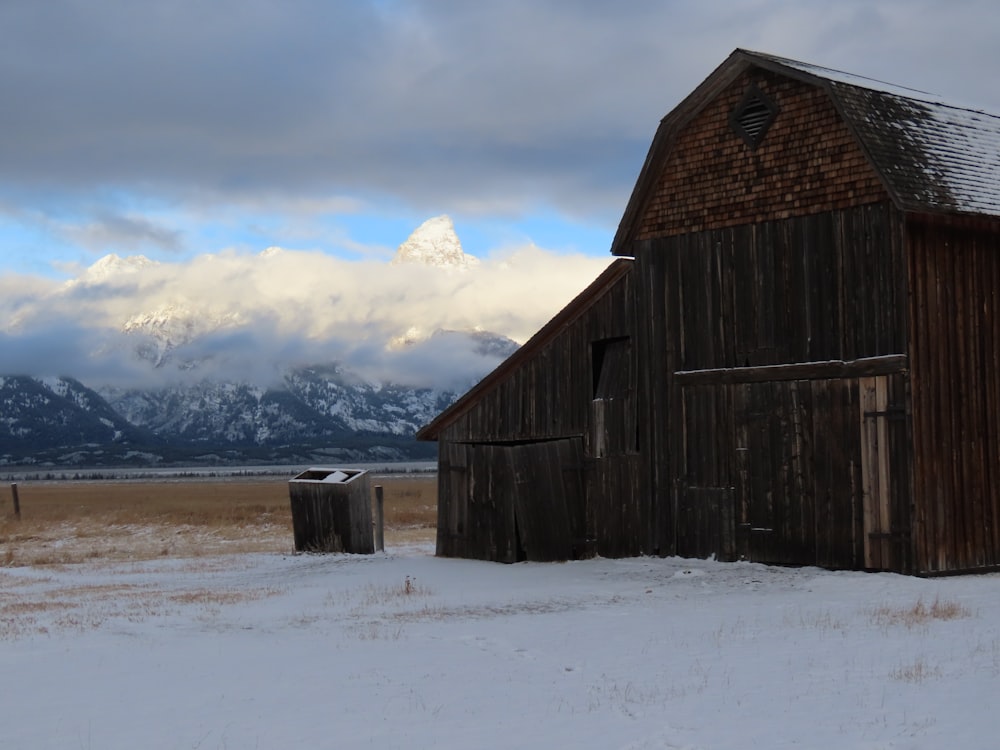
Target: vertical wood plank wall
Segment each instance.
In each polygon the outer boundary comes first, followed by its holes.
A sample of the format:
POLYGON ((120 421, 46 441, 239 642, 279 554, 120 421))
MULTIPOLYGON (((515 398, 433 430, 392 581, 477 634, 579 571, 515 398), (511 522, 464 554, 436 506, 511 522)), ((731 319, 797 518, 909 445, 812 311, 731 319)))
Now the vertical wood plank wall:
POLYGON ((646 473, 641 470, 642 436, 638 432, 634 330, 635 298, 632 273, 626 273, 595 299, 588 301, 587 309, 538 352, 476 401, 474 406, 451 422, 439 436, 439 514, 437 554, 505 561, 563 559, 594 554, 618 557, 649 552, 648 495, 643 492, 646 473), (610 377, 610 393, 597 393, 600 363, 594 361, 594 351, 608 352, 608 365, 626 371, 610 377))
MULTIPOLYGON (((647 325, 640 362, 640 399, 650 405, 651 419, 646 428, 657 527, 654 547, 665 554, 744 556, 770 562, 818 564, 833 567, 865 567, 860 394, 858 379, 794 381, 733 385, 681 386, 675 382, 674 372, 856 359, 906 353, 908 344, 907 291, 900 213, 888 202, 837 211, 645 241, 637 244, 636 274, 645 286, 638 319, 647 325)), ((900 419, 881 429, 891 447, 892 507, 897 509, 894 528, 876 531, 895 552, 884 558, 900 569, 912 563, 907 508, 911 484, 905 372, 891 378, 900 419)))
POLYGON ((908 437, 904 411, 905 373, 879 376, 776 380, 747 383, 682 385, 683 417, 677 487, 676 545, 679 556, 707 556, 789 564, 813 564, 827 567, 909 570, 911 564, 909 524, 909 484, 906 479, 908 437))
POLYGON ((913 323, 911 354, 914 437, 916 548, 921 573, 1000 566, 1000 342, 1000 227, 996 224, 977 224, 915 216, 906 226, 910 262, 911 312, 913 323))
POLYGON ((544 559, 581 553, 620 556, 640 553, 706 555, 786 563, 930 573, 1000 566, 1000 334, 1000 234, 995 226, 905 216, 888 202, 853 209, 638 242, 634 268, 543 349, 443 431, 438 554, 513 560, 529 555, 544 559), (904 369, 876 376, 776 380, 763 383, 676 383, 675 373, 868 358, 903 354, 904 369), (595 343, 628 339, 631 407, 595 403, 595 343), (517 494, 517 468, 554 451, 553 440, 576 446, 557 471, 574 471, 577 490, 553 490, 554 475, 535 467, 535 494, 517 494), (565 498, 548 519, 571 530, 528 551, 517 524, 515 499, 528 526, 533 524, 530 503, 545 503, 553 493, 565 498))

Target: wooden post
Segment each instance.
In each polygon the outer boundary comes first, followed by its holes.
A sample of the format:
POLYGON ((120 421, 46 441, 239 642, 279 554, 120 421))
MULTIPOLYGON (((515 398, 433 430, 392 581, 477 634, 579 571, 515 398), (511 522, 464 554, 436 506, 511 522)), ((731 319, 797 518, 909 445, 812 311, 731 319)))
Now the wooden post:
POLYGON ((20 521, 21 515, 18 491, 17 484, 12 482, 11 487, 13 502, 13 508, 15 517, 20 521))
POLYGON ((376 505, 376 535, 375 546, 377 551, 384 551, 384 512, 383 487, 380 485, 375 485, 376 505))

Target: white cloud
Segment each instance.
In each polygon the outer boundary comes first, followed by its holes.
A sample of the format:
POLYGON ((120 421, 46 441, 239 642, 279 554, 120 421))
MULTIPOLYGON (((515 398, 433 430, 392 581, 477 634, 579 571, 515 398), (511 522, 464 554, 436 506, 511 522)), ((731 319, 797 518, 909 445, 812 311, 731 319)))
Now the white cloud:
POLYGON ((272 378, 276 366, 341 360, 367 374, 425 386, 444 376, 461 382, 482 374, 497 362, 471 353, 471 345, 440 338, 414 347, 392 348, 390 342, 413 328, 430 333, 439 330, 485 330, 523 342, 597 276, 611 259, 555 254, 530 245, 499 252, 470 269, 455 273, 428 266, 338 259, 318 252, 272 249, 255 255, 229 251, 203 255, 184 263, 157 263, 99 280, 58 286, 34 283, 33 292, 2 303, 10 317, 19 323, 0 344, 0 358, 8 372, 34 374, 75 374, 87 358, 87 372, 109 376, 118 360, 128 378, 137 374, 131 348, 117 334, 127 320, 171 307, 188 313, 208 334, 180 343, 174 358, 202 361, 196 374, 248 378, 272 378), (214 332, 209 321, 216 319, 228 322, 214 332))
MULTIPOLYGON (((625 3, 510 0, 504 3, 368 2, 173 2, 167 14, 156 3, 89 2, 53 0, 0 11, 5 43, 0 50, 0 88, 15 105, 2 111, 0 198, 34 190, 89 195, 102 186, 149 193, 191 205, 222 195, 226 204, 280 200, 309 212, 331 196, 386 196, 418 214, 442 210, 454 214, 473 206, 529 213, 541 201, 565 214, 600 216, 601 222, 616 220, 658 121, 738 45, 793 57, 1000 108, 1000 93, 990 73, 1000 62, 995 6, 985 0, 794 2, 790 0, 736 0, 722 4, 648 0, 625 3)), ((335 198, 330 209, 351 212, 353 198, 335 198)))

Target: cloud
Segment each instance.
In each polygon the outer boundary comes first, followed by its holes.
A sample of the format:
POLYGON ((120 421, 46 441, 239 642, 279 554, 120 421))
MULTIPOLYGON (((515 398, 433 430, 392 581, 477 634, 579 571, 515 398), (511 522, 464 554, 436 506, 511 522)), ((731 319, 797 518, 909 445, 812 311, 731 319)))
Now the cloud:
POLYGON ((0 331, 0 359, 3 363, 3 371, 0 375, 71 376, 89 384, 134 384, 149 380, 148 368, 131 355, 123 356, 121 352, 112 353, 107 350, 108 340, 107 332, 94 329, 65 318, 27 330, 14 333, 0 331))
POLYGON ((600 273, 610 260, 558 254, 529 245, 498 252, 470 270, 458 271, 411 264, 343 260, 316 252, 273 248, 257 255, 230 251, 200 256, 189 262, 141 264, 108 276, 83 273, 77 281, 63 285, 34 283, 32 292, 2 303, 12 324, 0 341, 0 359, 7 374, 72 374, 82 379, 127 380, 147 385, 161 378, 204 377, 272 383, 282 368, 338 361, 367 377, 412 385, 464 386, 499 363, 499 358, 475 353, 476 343, 467 336, 431 336, 435 332, 484 330, 523 342, 600 273), (391 346, 392 341, 413 329, 422 332, 421 341, 410 346, 391 346), (166 355, 169 365, 155 369, 136 360, 139 348, 154 362, 166 355), (192 370, 177 367, 184 363, 197 364, 192 370))
POLYGON ((60 233, 71 241, 92 251, 103 252, 136 250, 152 247, 173 252, 181 247, 181 237, 179 232, 158 224, 142 216, 133 216, 112 214, 101 210, 92 221, 80 225, 67 224, 60 227, 60 233))
POLYGON ((0 87, 8 104, 0 114, 0 190, 10 195, 37 189, 86 192, 107 184, 160 194, 180 202, 237 201, 271 194, 306 203, 332 195, 389 197, 419 213, 500 210, 517 213, 541 202, 567 214, 617 221, 657 122, 736 46, 754 47, 935 91, 1000 109, 1000 92, 989 77, 973 75, 1000 64, 992 5, 983 0, 947 3, 851 0, 838 3, 745 0, 720 4, 646 1, 617 4, 547 0, 465 3, 418 0, 336 3, 314 0, 124 3, 113 0, 51 0, 45 3, 7 2, 0 7, 0 87))

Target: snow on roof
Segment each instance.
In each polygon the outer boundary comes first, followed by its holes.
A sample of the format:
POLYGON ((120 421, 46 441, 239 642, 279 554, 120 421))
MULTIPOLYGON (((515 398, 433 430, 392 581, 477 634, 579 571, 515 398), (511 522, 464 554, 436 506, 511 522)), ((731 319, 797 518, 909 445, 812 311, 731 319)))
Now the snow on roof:
POLYGON ((909 98, 890 93, 834 83, 831 87, 875 162, 904 208, 909 209, 1000 216, 1000 117, 982 112, 909 98))
POLYGON ((1000 216, 1000 116, 950 104, 929 93, 806 63, 754 52, 743 52, 751 60, 803 74, 824 83, 835 98, 904 209, 1000 216))
POLYGON ((919 90, 902 86, 855 74, 764 53, 746 51, 749 56, 762 58, 787 68, 791 68, 827 81, 834 82, 891 93, 906 97, 931 101, 938 99, 933 94, 919 90))

